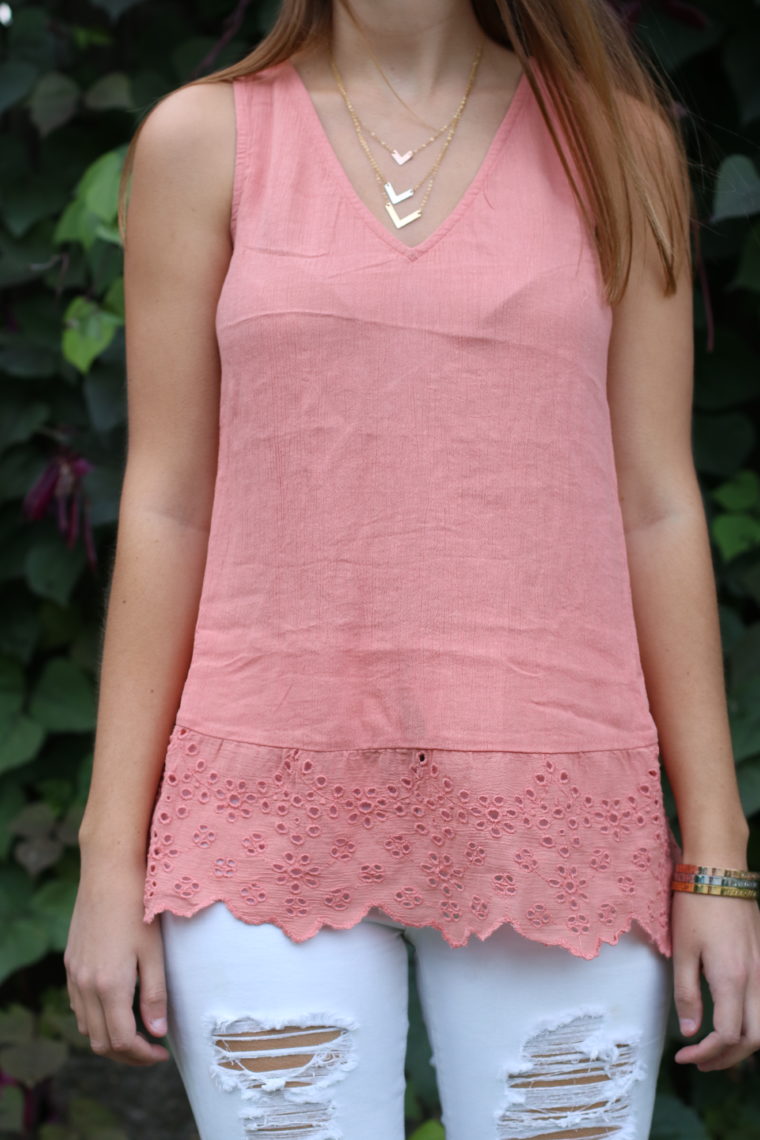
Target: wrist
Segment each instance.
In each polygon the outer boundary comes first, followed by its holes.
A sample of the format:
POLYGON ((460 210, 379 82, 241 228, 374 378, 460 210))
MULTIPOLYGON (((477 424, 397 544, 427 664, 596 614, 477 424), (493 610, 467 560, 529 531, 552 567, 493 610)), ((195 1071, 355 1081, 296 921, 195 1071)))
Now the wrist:
POLYGON ((79 829, 78 842, 80 853, 80 861, 83 869, 92 866, 107 866, 115 869, 134 870, 144 870, 147 860, 146 844, 131 836, 116 836, 112 833, 106 836, 100 831, 93 832, 79 829))
POLYGON ((748 870, 748 850, 749 832, 747 828, 744 832, 721 839, 713 837, 690 837, 684 840, 682 847, 682 857, 679 861, 683 863, 738 870, 748 870))

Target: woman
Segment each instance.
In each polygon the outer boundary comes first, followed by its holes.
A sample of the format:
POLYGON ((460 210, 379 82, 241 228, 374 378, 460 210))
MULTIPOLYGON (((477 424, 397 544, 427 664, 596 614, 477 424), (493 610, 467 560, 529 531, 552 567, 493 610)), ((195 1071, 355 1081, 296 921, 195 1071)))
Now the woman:
POLYGON ((82 874, 66 955, 72 1007, 95 1052, 136 1065, 166 1059, 167 1050, 138 1033, 131 1010, 136 977, 146 1027, 169 1037, 203 1140, 238 1136, 403 1136, 407 940, 413 947, 449 1140, 648 1133, 671 996, 687 1038, 701 1027, 700 970, 715 996, 714 1027, 675 1056, 706 1071, 733 1065, 760 1045, 760 923, 731 755, 710 549, 690 447, 692 352, 688 171, 666 98, 634 57, 610 9, 590 0, 353 0, 286 0, 272 34, 242 63, 175 91, 148 115, 135 141, 125 257, 130 442, 104 648, 94 774, 81 830, 82 874), (668 830, 659 785, 660 751, 677 801, 681 847, 668 830), (696 898, 699 877, 680 864, 719 867, 708 885, 726 898, 696 898))

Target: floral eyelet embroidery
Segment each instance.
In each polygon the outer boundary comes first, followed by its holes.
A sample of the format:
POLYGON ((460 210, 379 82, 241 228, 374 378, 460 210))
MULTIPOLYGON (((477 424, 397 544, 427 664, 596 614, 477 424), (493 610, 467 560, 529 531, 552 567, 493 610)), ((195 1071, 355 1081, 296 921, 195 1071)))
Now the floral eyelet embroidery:
POLYGON ((452 946, 463 945, 473 932, 482 936, 509 921, 527 937, 591 958, 602 941, 612 941, 636 918, 662 951, 669 954, 670 872, 678 850, 665 818, 654 746, 599 754, 481 753, 474 768, 469 753, 426 754, 426 763, 411 767, 403 750, 366 750, 366 780, 360 780, 361 752, 320 753, 223 742, 182 726, 172 738, 151 823, 145 886, 146 918, 165 909, 187 914, 220 897, 245 921, 274 923, 299 940, 325 924, 352 924, 375 905, 400 921, 437 927, 452 946), (598 795, 583 793, 585 764, 596 764, 598 795))

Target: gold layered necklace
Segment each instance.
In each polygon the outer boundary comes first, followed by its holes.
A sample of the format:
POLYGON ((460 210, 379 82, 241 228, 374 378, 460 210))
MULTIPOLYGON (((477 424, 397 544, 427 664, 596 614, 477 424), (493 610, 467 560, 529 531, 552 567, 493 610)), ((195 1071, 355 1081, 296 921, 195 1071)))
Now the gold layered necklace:
POLYGON ((485 42, 485 37, 481 42, 473 62, 465 94, 451 120, 443 127, 417 148, 403 152, 386 144, 364 126, 351 103, 331 51, 330 64, 337 86, 352 120, 360 144, 372 167, 374 174, 383 194, 385 208, 397 230, 421 218, 433 187, 440 166, 457 129, 475 81, 485 42), (398 165, 402 165, 446 131, 446 139, 432 167, 424 177, 413 186, 397 191, 390 180, 384 176, 371 151, 365 137, 365 130, 391 153, 398 165), (395 208, 398 203, 412 197, 426 181, 428 186, 418 208, 401 218, 395 208))

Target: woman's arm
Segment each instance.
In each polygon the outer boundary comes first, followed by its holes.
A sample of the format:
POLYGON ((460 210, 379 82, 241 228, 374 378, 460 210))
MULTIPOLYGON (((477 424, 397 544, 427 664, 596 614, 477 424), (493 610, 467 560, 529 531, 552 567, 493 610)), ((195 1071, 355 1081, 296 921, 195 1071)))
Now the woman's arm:
MULTIPOLYGON (((706 517, 692 455, 691 432, 693 381, 693 291, 689 273, 683 272, 675 295, 663 296, 653 241, 640 241, 629 288, 615 311, 609 361, 608 390, 620 498, 643 672, 660 742, 662 759, 675 798, 684 861, 746 870, 748 827, 738 792, 727 709, 715 582, 706 517)), ((696 1032, 702 1018, 699 973, 704 970, 714 999, 714 1031, 697 1044, 681 1049, 675 1060, 695 1063, 702 1069, 727 1067, 760 1047, 760 912, 752 901, 678 893, 671 901, 676 1004, 684 1033, 696 1032)))
POLYGON ((692 454, 691 429, 693 383, 693 289, 688 275, 682 275, 677 293, 666 299, 658 288, 652 250, 647 266, 637 262, 627 294, 615 310, 609 364, 608 389, 619 489, 642 662, 651 709, 657 726, 663 760, 676 802, 685 861, 739 868, 745 865, 748 829, 738 793, 728 717, 715 581, 706 517, 692 454))
POLYGON ((80 1030, 90 1036, 94 1051, 138 1064, 165 1058, 167 1051, 137 1035, 132 1006, 136 974, 140 975, 141 1009, 145 1022, 166 1012, 159 924, 143 924, 142 904, 149 822, 168 740, 189 663, 206 554, 217 458, 219 366, 215 329, 215 308, 231 255, 229 224, 235 134, 231 87, 225 83, 176 90, 150 113, 136 146, 124 257, 128 420, 128 447, 102 653, 92 780, 80 830, 81 878, 65 956, 71 996, 80 1030))

